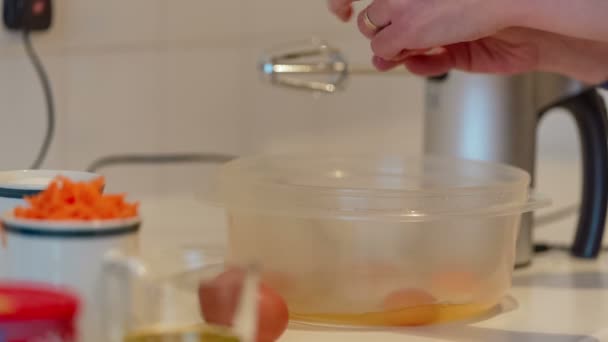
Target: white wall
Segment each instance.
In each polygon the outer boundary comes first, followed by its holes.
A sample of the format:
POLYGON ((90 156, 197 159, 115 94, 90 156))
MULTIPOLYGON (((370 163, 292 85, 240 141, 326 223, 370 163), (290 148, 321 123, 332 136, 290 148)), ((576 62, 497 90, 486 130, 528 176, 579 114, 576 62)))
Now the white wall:
MULTIPOLYGON (((265 48, 281 43, 318 36, 343 49, 352 64, 367 64, 370 57, 367 42, 358 35, 354 24, 341 24, 327 13, 324 0, 308 1, 278 0, 251 1, 243 0, 57 0, 56 22, 52 32, 37 35, 34 39, 51 74, 57 99, 59 127, 46 167, 81 169, 100 156, 121 152, 192 151, 242 154, 315 145, 376 149, 390 148, 416 152, 420 147, 424 83, 417 78, 390 76, 355 77, 351 80, 348 90, 336 95, 316 97, 309 94, 272 87, 260 80, 256 65, 265 48)), ((24 168, 31 162, 41 141, 44 121, 43 104, 39 85, 23 53, 20 41, 14 34, 1 33, 0 40, 0 112, 3 118, 0 131, 0 169, 24 168)), ((541 191, 560 198, 558 205, 577 197, 578 148, 572 123, 563 115, 555 115, 542 124, 540 141, 539 184, 541 191), (555 175, 561 175, 576 182, 572 187, 563 186, 555 175)), ((106 169, 112 189, 142 194, 192 193, 206 189, 213 166, 185 166, 181 167, 126 167, 106 169)))
MULTIPOLYGON (((315 99, 309 94, 274 88, 260 81, 256 66, 264 49, 278 43, 320 36, 343 48, 353 63, 367 63, 369 58, 366 42, 359 37, 354 26, 341 24, 327 13, 324 2, 222 0, 213 2, 197 0, 58 0, 55 26, 51 32, 35 35, 34 40, 51 75, 57 99, 59 127, 46 167, 82 169, 99 156, 120 152, 193 151, 241 154, 311 143, 324 144, 335 140, 341 145, 401 145, 405 150, 418 147, 423 84, 418 80, 386 76, 352 80, 349 89, 342 94, 315 99)), ((30 164, 41 141, 44 122, 43 104, 39 85, 24 55, 17 35, 3 32, 0 36, 0 110, 4 118, 0 131, 0 169, 24 168, 30 164)), ((204 187, 211 167, 189 166, 185 167, 122 167, 105 170, 114 188, 140 194, 188 192, 204 187)))

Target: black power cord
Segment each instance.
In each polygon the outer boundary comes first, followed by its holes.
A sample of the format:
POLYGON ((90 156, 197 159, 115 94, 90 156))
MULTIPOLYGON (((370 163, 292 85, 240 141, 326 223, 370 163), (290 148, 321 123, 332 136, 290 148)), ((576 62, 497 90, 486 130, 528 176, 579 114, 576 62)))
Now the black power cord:
POLYGON ((31 41, 30 32, 28 29, 23 30, 22 38, 26 53, 30 60, 32 65, 33 66, 42 86, 44 94, 46 105, 47 120, 46 131, 43 142, 38 153, 36 158, 31 166, 31 169, 39 169, 46 158, 55 132, 55 111, 54 100, 51 83, 47 73, 31 41))

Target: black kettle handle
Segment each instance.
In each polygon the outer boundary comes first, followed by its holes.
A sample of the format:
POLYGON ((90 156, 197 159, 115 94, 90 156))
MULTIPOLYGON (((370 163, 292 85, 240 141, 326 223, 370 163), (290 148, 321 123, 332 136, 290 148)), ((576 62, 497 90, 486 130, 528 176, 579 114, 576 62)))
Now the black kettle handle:
POLYGON ((582 193, 579 217, 574 243, 570 252, 576 257, 592 259, 597 257, 601 249, 605 225, 608 202, 608 116, 604 100, 595 88, 590 88, 577 95, 566 98, 554 104, 539 113, 541 118, 550 108, 559 107, 567 109, 573 116, 577 125, 581 143, 583 170, 582 193))

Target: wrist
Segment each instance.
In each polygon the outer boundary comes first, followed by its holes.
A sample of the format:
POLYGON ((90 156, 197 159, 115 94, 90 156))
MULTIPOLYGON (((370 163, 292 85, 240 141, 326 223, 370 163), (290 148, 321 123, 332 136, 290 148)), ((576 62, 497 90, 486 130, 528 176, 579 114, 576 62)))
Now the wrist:
POLYGON ((600 84, 608 81, 608 43, 584 40, 573 38, 567 38, 556 35, 552 35, 539 44, 540 54, 540 61, 539 70, 560 73, 589 84, 600 84), (586 52, 581 55, 580 51, 586 52))

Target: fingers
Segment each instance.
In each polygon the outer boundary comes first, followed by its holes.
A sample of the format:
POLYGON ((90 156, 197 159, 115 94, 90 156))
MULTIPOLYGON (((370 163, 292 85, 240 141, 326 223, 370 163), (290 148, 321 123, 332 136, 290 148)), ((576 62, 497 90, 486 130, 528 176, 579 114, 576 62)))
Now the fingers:
MULTIPOLYGON (((387 71, 403 64, 407 66, 410 61, 413 60, 412 65, 413 69, 423 74, 429 70, 423 70, 427 64, 434 64, 447 58, 451 63, 450 68, 458 66, 459 59, 455 58, 453 54, 448 56, 447 52, 448 52, 446 48, 441 47, 439 48, 434 48, 429 50, 419 51, 414 50, 410 51, 404 51, 399 55, 398 59, 392 60, 386 60, 375 55, 372 60, 373 65, 380 71, 387 71), (440 56, 442 58, 432 58, 440 56), (417 65, 421 65, 420 69, 417 65), (427 57, 426 59, 422 57, 427 57)), ((434 69, 436 66, 430 66, 429 69, 434 69)))
POLYGON ((364 10, 360 12, 357 22, 359 29, 364 36, 371 39, 382 29, 390 25, 391 21, 391 11, 387 1, 381 0, 375 0, 364 10))
POLYGON ((417 56, 411 57, 405 60, 404 63, 407 69, 411 72, 418 75, 428 77, 436 76, 444 74, 454 68, 454 65, 452 60, 448 54, 442 54, 444 55, 430 56, 417 56))
POLYGON ((382 72, 391 70, 398 66, 403 65, 411 72, 414 74, 425 77, 430 77, 444 74, 455 67, 454 63, 448 55, 435 56, 431 56, 417 55, 419 56, 410 57, 400 61, 387 61, 378 57, 374 57, 372 61, 377 70, 382 72))
POLYGON ((402 62, 408 70, 413 73, 422 76, 429 77, 441 75, 455 69, 466 71, 473 71, 472 66, 474 61, 471 60, 470 46, 466 43, 459 43, 430 52, 420 55, 409 57, 402 62))
POLYGON ((359 0, 328 0, 328 7, 332 13, 343 21, 348 21, 352 15, 353 11, 352 2, 359 0))
POLYGON ((468 62, 465 61, 468 53, 460 47, 456 47, 453 51, 445 48, 436 49, 422 53, 413 51, 409 53, 409 56, 397 61, 390 61, 374 56, 372 60, 373 65, 380 71, 387 71, 403 64, 411 73, 426 77, 442 75, 453 69, 459 69, 468 70, 468 62))
POLYGON ((402 51, 407 49, 403 41, 403 33, 398 25, 392 24, 377 33, 373 38, 371 42, 371 46, 373 54, 386 60, 395 60, 400 55, 402 51))
POLYGON ((403 64, 403 61, 388 61, 376 56, 374 56, 372 60, 372 62, 376 69, 380 71, 387 71, 392 69, 398 66, 403 64))

